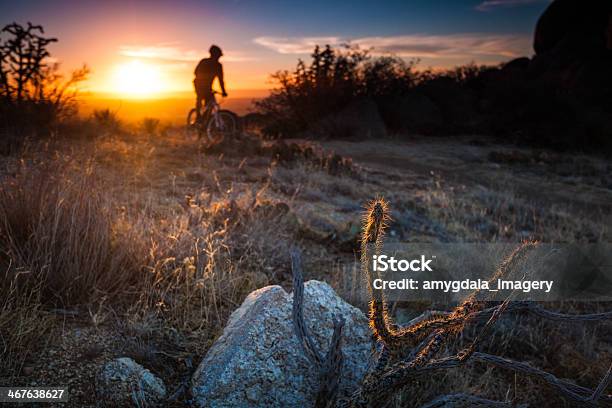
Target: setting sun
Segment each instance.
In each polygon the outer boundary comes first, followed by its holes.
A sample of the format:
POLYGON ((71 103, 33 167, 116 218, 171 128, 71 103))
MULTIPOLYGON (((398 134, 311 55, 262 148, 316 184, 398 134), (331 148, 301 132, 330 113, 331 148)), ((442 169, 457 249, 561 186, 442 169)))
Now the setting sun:
POLYGON ((159 69, 153 65, 144 63, 135 60, 119 65, 115 68, 113 80, 113 91, 125 97, 150 97, 155 95, 162 91, 163 85, 163 79, 159 69))

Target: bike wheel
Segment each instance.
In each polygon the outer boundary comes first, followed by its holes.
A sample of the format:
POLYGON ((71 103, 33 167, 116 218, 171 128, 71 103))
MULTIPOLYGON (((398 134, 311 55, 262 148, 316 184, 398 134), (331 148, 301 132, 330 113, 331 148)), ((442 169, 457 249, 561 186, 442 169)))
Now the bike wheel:
POLYGON ((230 111, 222 110, 210 118, 208 122, 206 131, 209 142, 215 144, 222 142, 227 137, 233 136, 237 131, 237 122, 235 116, 230 111))
POLYGON ((190 110, 187 116, 185 132, 188 139, 201 138, 202 134, 202 128, 201 124, 197 120, 197 112, 195 108, 190 110))

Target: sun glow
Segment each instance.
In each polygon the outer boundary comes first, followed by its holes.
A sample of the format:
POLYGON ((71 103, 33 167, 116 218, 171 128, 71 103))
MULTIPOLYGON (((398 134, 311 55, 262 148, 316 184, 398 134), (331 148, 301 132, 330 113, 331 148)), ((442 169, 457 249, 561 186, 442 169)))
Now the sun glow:
POLYGON ((163 91, 164 82, 159 68, 153 65, 142 62, 138 60, 135 60, 116 66, 113 77, 113 91, 125 97, 142 98, 146 98, 155 96, 163 91))

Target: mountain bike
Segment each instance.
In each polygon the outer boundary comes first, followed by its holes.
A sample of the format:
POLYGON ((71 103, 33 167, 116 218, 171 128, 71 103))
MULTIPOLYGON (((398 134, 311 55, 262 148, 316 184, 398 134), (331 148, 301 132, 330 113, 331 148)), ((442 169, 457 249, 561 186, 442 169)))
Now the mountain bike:
POLYGON ((209 144, 216 144, 222 142, 225 138, 234 136, 238 131, 238 118, 236 114, 226 109, 222 109, 215 96, 220 92, 213 91, 211 99, 202 110, 199 119, 195 108, 191 109, 187 117, 187 134, 197 134, 198 141, 204 137, 209 144))

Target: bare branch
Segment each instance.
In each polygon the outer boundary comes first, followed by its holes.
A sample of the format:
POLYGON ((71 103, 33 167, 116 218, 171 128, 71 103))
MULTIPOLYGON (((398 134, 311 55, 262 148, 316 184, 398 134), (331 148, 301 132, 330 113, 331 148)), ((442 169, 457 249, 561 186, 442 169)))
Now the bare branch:
POLYGON ((597 402, 610 383, 612 379, 612 364, 611 364, 607 372, 600 382, 590 399, 593 402, 597 402))
POLYGON ((436 371, 461 367, 468 362, 476 362, 485 363, 538 378, 559 392, 564 397, 579 405, 589 407, 603 406, 612 407, 612 395, 601 395, 597 402, 591 401, 594 391, 589 389, 558 378, 552 374, 534 367, 528 364, 484 353, 474 352, 469 360, 464 360, 459 355, 432 360, 425 365, 420 366, 411 362, 401 361, 392 365, 381 375, 377 379, 377 383, 365 384, 354 396, 351 406, 356 407, 382 406, 394 393, 418 378, 436 371), (367 397, 376 390, 378 390, 377 397, 375 401, 367 397))
POLYGON ((587 314, 576 314, 576 315, 553 312, 546 309, 537 304, 526 302, 517 302, 511 307, 515 310, 525 310, 538 316, 546 319, 565 322, 591 322, 605 320, 612 320, 612 311, 599 313, 587 314))
POLYGON ((510 402, 506 402, 496 401, 472 395, 458 393, 460 394, 452 394, 439 397, 421 407, 422 408, 480 408, 478 407, 487 408, 517 408, 526 407, 523 405, 515 405, 510 402))
MULTIPOLYGON (((559 391, 561 395, 574 402, 585 406, 594 407, 599 406, 592 398, 598 390, 594 391, 587 388, 579 386, 564 380, 558 378, 552 374, 534 367, 526 363, 518 362, 508 359, 483 353, 474 353, 472 359, 475 361, 491 364, 501 368, 523 373, 541 379, 548 385, 559 391)), ((612 395, 598 395, 602 406, 612 406, 612 395)), ((607 374, 604 380, 610 376, 607 374)))
MULTIPOLYGON (((583 322, 585 323, 612 320, 612 311, 588 314, 567 314, 551 311, 546 309, 537 303, 525 301, 511 301, 507 307, 506 312, 527 312, 546 319, 554 321, 570 323, 575 322, 583 322)), ((447 319, 451 314, 451 312, 435 311, 427 311, 405 325, 401 326, 399 330, 406 330, 410 327, 428 321, 446 321, 449 325, 453 322, 447 319)), ((487 321, 499 307, 497 305, 483 310, 472 313, 466 316, 470 323, 477 323, 487 321)))
POLYGON ((321 368, 320 377, 320 386, 316 400, 315 407, 335 407, 339 389, 343 360, 343 356, 341 346, 342 329, 345 321, 341 317, 334 322, 334 331, 329 349, 321 368))
POLYGON ((317 349, 312 338, 309 334, 303 316, 303 306, 304 286, 300 251, 294 248, 290 252, 293 277, 293 304, 292 313, 294 328, 299 341, 307 357, 319 370, 322 366, 323 358, 317 349))
POLYGON ((299 250, 293 248, 290 252, 293 276, 293 302, 292 315, 295 332, 306 355, 309 360, 317 369, 319 373, 319 388, 317 393, 315 407, 320 408, 335 407, 338 394, 343 361, 343 356, 341 348, 342 329, 344 325, 344 320, 341 316, 334 321, 334 330, 329 349, 324 358, 317 349, 312 338, 309 333, 303 318, 304 288, 303 276, 301 264, 301 256, 299 250))
MULTIPOLYGON (((608 312, 595 313, 591 314, 567 314, 555 312, 546 309, 536 303, 524 301, 509 302, 506 312, 527 312, 546 319, 561 322, 593 322, 607 320, 612 320, 612 311, 608 312)), ((497 309, 497 305, 469 315, 470 322, 476 322, 488 320, 497 309)))

